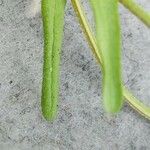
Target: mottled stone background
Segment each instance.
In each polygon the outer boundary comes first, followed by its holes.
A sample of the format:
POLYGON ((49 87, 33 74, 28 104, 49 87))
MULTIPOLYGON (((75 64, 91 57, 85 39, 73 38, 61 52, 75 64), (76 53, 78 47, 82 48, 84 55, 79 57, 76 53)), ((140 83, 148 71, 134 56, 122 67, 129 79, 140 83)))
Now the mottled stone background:
MULTIPOLYGON (((52 123, 47 122, 42 118, 40 110, 41 81, 42 77, 42 65, 43 49, 42 26, 40 13, 32 18, 26 16, 27 9, 30 4, 30 0, 0 0, 0 150, 150 150, 150 122, 137 113, 126 103, 119 115, 113 118, 108 117, 104 112, 101 97, 102 77, 99 65, 95 61, 84 37, 74 13, 70 1, 67 2, 65 19, 64 38, 62 48, 60 99, 59 100, 59 113, 57 119, 52 123)), ((134 94, 144 102, 150 105, 150 48, 150 30, 128 11, 120 5, 120 10, 122 29, 123 73, 124 81, 134 94)), ((150 0, 138 0, 137 2, 143 6, 148 11, 150 11, 150 0)), ((91 22, 92 20, 87 0, 83 0, 85 9, 88 13, 88 17, 91 22)))

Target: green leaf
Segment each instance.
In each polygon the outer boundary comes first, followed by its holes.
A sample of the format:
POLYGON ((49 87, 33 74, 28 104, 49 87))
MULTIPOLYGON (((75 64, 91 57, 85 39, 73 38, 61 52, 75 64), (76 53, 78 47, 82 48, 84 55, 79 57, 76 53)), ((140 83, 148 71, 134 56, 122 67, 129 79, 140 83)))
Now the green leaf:
POLYGON ((64 19, 64 10, 66 2, 66 0, 42 0, 42 16, 43 20, 44 40, 44 55, 43 74, 42 94, 42 96, 41 103, 43 115, 47 120, 51 120, 55 118, 57 113, 57 108, 59 93, 59 78, 60 70, 59 72, 60 59, 61 47, 63 31, 64 19))
POLYGON ((96 37, 99 49, 100 47, 101 49, 101 53, 100 51, 98 52, 102 54, 103 66, 103 97, 105 109, 107 112, 114 113, 119 111, 122 105, 123 100, 122 99, 122 94, 121 73, 121 65, 120 61, 121 51, 121 47, 120 28, 120 24, 118 10, 118 1, 116 0, 90 0, 94 13, 96 25, 96 37))

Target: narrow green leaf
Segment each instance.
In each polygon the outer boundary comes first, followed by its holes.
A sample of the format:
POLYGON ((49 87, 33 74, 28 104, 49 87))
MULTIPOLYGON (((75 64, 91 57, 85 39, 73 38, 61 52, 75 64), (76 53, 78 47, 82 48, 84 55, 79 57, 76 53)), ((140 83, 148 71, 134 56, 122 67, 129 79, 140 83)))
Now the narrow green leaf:
POLYGON ((44 40, 44 56, 43 75, 42 94, 42 98, 41 103, 43 115, 47 120, 51 120, 56 117, 57 112, 57 108, 59 93, 59 74, 60 56, 61 50, 60 52, 61 47, 63 30, 64 20, 64 11, 66 0, 42 0, 42 16, 43 20, 44 40))
POLYGON ((121 65, 120 60, 121 52, 120 29, 120 24, 118 10, 118 0, 90 0, 94 13, 96 25, 96 36, 99 49, 101 48, 101 53, 100 51, 98 52, 102 54, 103 64, 104 62, 103 69, 103 93, 104 105, 107 112, 114 113, 119 111, 122 105, 122 96, 121 75, 121 65))

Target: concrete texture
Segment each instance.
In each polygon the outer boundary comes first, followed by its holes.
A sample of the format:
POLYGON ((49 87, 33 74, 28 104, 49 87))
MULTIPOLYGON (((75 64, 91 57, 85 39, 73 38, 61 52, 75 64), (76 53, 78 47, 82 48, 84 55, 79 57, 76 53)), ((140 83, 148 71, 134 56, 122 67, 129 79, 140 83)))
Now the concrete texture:
MULTIPOLYGON (((101 73, 99 65, 95 61, 82 33, 69 0, 67 3, 65 22, 64 37, 62 49, 61 74, 61 78, 59 112, 57 119, 52 123, 47 122, 42 118, 40 110, 41 81, 42 77, 42 61, 43 53, 42 24, 40 14, 32 18, 27 18, 26 13, 27 9, 30 4, 30 0, 0 0, 0 150, 150 150, 150 122, 137 113, 129 106, 125 104, 121 112, 115 117, 109 117, 103 110, 101 95, 101 73)), ((124 80, 126 84, 132 91, 132 92, 146 103, 150 105, 150 74, 149 70, 150 62, 150 30, 146 27, 134 16, 120 5, 120 11, 122 26, 122 30, 123 44, 122 48, 123 52, 123 70, 124 80)), ((150 11, 150 0, 137 0, 146 10, 150 11)), ((88 4, 86 0, 84 6, 88 13, 88 17, 91 22, 92 19, 89 9, 88 4)))

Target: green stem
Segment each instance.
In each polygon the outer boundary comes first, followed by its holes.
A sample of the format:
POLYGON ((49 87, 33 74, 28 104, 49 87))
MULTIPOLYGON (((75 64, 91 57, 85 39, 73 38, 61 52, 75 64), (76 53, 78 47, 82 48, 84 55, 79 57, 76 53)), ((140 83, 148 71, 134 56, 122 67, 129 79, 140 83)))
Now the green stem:
POLYGON ((122 4, 136 16, 144 23, 149 27, 150 27, 150 13, 149 13, 144 10, 142 10, 144 9, 133 1, 135 0, 119 0, 122 4))
POLYGON ((124 85, 123 90, 124 97, 128 100, 127 101, 132 108, 133 108, 143 116, 148 119, 150 119, 150 107, 144 104, 139 100, 136 98, 135 97, 124 85))

